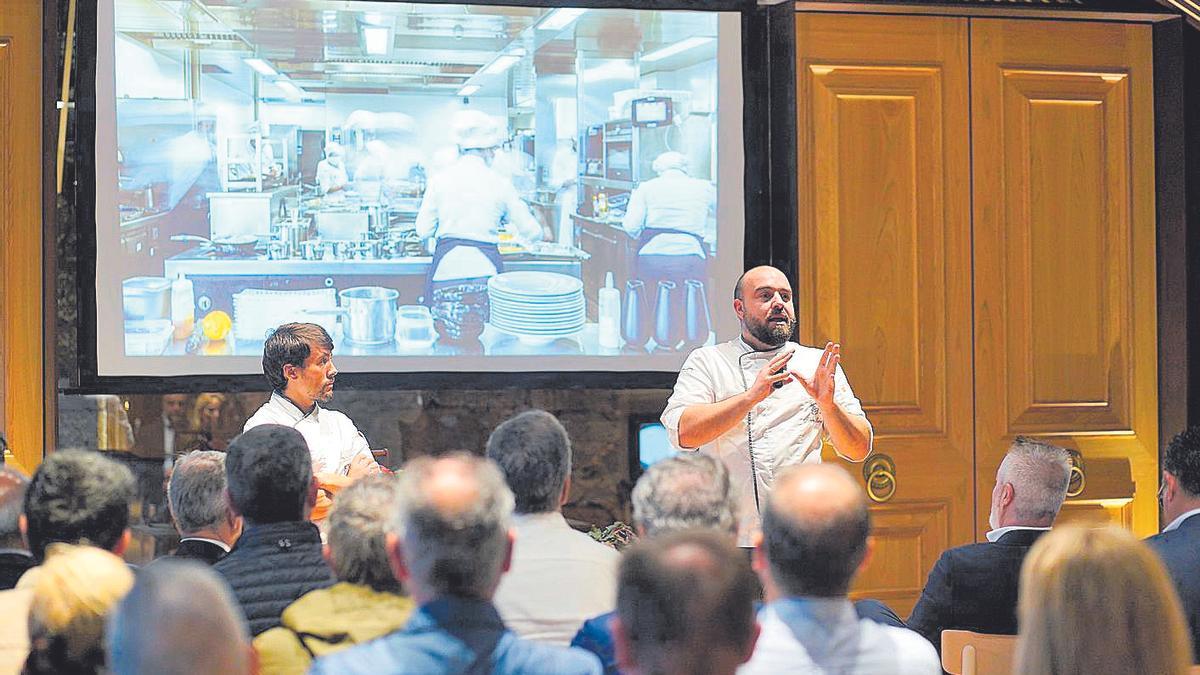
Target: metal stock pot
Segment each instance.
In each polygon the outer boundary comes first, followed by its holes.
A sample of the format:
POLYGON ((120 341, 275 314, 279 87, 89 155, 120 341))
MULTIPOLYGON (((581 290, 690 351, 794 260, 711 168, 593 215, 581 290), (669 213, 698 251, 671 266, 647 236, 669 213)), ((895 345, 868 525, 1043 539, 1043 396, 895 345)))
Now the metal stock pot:
POLYGON ((352 287, 338 292, 340 308, 328 310, 305 310, 310 314, 336 314, 341 316, 344 338, 354 343, 364 345, 378 345, 393 342, 395 333, 399 292, 395 289, 373 286, 352 287))

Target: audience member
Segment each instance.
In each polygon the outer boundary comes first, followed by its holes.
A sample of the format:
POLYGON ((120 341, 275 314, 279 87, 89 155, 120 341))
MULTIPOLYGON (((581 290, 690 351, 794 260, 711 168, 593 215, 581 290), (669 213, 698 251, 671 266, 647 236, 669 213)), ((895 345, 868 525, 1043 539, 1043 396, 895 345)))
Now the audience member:
MULTIPOLYGON (((633 523, 639 537, 658 537, 675 532, 698 528, 714 531, 735 541, 737 534, 737 504, 727 470, 722 462, 710 456, 696 453, 686 453, 656 462, 640 477, 632 492, 633 523)), ((609 612, 584 621, 570 645, 583 648, 597 655, 608 673, 618 672, 611 625, 615 612, 609 612)))
POLYGON ((0 590, 12 589, 23 574, 35 564, 34 558, 29 552, 22 537, 19 524, 28 481, 23 475, 9 468, 0 468, 0 590))
POLYGON ((114 675, 249 675, 254 672, 254 655, 245 621, 226 585, 215 572, 197 561, 166 559, 140 572, 132 589, 111 614, 107 628, 107 644, 109 671, 114 675))
MULTIPOLYGON (((228 438, 222 414, 228 399, 223 393, 200 393, 196 398, 188 415, 188 433, 191 437, 188 442, 191 449, 219 451, 223 452, 227 450, 228 438)), ((176 451, 185 450, 177 443, 176 451)))
POLYGON ((105 664, 104 629, 106 616, 130 589, 134 581, 133 572, 120 558, 107 551, 92 547, 57 543, 51 545, 55 552, 39 567, 37 576, 29 587, 32 597, 28 618, 28 631, 31 649, 22 672, 27 675, 39 674, 56 675, 67 673, 78 675, 103 673, 105 664))
POLYGON ((1200 655, 1200 518, 1194 516, 1200 514, 1200 426, 1193 426, 1173 438, 1164 452, 1162 459, 1162 482, 1159 494, 1166 526, 1161 533, 1150 538, 1146 541, 1162 560, 1173 580, 1189 625, 1193 651, 1200 655))
POLYGON ((953 548, 943 552, 933 569, 907 623, 908 627, 926 637, 940 653, 942 630, 955 629, 994 634, 1017 634, 1016 608, 1021 565, 1031 546, 1049 530, 1064 501, 1069 480, 1070 465, 1068 453, 1063 449, 1019 436, 1013 442, 998 469, 992 494, 989 524, 993 529, 986 534, 988 541, 953 548))
POLYGON ((283 611, 281 625, 259 635, 254 641, 262 672, 267 675, 303 674, 307 672, 313 659, 380 637, 403 627, 413 609, 413 601, 404 595, 402 587, 391 571, 387 557, 385 536, 388 523, 398 506, 399 500, 395 477, 388 475, 367 476, 342 491, 334 503, 328 522, 328 541, 324 548, 325 557, 338 580, 336 585, 307 593, 283 611))
POLYGON ((506 628, 491 599, 503 573, 510 567, 514 539, 511 524, 514 499, 495 463, 468 455, 452 454, 438 459, 420 458, 409 463, 399 477, 400 503, 387 536, 389 563, 397 579, 402 581, 419 607, 403 630, 315 661, 312 674, 439 673, 491 672, 495 675, 600 673, 600 665, 593 655, 580 650, 536 643, 522 639, 506 628))
POLYGON ((23 533, 33 557, 41 562, 46 556, 47 546, 55 542, 92 545, 122 556, 130 541, 130 506, 136 495, 134 478, 129 469, 97 452, 92 451, 64 450, 48 455, 35 472, 26 490, 21 522, 23 533))
POLYGON ((280 425, 267 424, 250 429, 231 441, 226 459, 227 492, 233 511, 244 519, 244 530, 229 554, 213 566, 227 580, 248 621, 253 636, 280 624, 281 611, 305 593, 332 585, 334 580, 323 558, 320 535, 315 525, 307 520, 315 498, 315 486, 309 452, 303 436, 296 430, 280 425))
POLYGON ((712 531, 694 530, 646 540, 627 551, 620 566, 617 619, 612 624, 621 671, 628 674, 679 675, 732 675, 752 654, 759 630, 754 615, 754 600, 758 584, 744 554, 730 537, 712 531))
POLYGON ((195 559, 211 565, 227 554, 241 532, 243 519, 233 513, 226 495, 225 453, 213 451, 197 451, 184 456, 175 464, 167 489, 170 510, 175 526, 181 537, 180 544, 174 553, 174 557, 195 559))
POLYGON ((1020 581, 1019 620, 1020 628, 1014 672, 1024 675, 1145 675, 1183 675, 1189 672, 1192 660, 1186 622, 1164 566, 1148 547, 1115 525, 1092 527, 1065 525, 1042 537, 1032 548, 1023 565, 1020 581))
POLYGON ((584 619, 614 609, 616 589, 616 573, 620 558, 619 552, 570 527, 560 509, 568 501, 572 460, 571 445, 566 431, 554 416, 542 410, 529 410, 507 420, 493 431, 487 442, 487 456, 499 465, 514 496, 516 540, 511 569, 502 579, 493 600, 507 627, 522 637, 566 646, 584 619))
POLYGON ((870 551, 870 516, 862 488, 839 466, 822 464, 789 467, 780 472, 763 511, 763 530, 753 556, 769 602, 758 615, 762 630, 753 656, 740 672, 750 675, 789 672, 835 672, 847 675, 884 673, 936 675, 941 672, 936 652, 922 637, 908 630, 859 618, 846 595, 854 575, 865 565, 870 551))

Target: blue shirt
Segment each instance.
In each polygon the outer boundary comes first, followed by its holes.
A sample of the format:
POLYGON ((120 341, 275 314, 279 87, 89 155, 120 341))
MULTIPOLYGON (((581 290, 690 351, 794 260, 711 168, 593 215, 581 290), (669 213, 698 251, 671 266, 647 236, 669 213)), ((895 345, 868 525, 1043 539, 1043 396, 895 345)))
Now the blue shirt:
POLYGON ((598 675, 603 671, 595 656, 579 649, 551 646, 520 639, 505 627, 495 607, 488 601, 448 597, 429 602, 416 611, 405 628, 364 644, 318 659, 309 673, 320 675, 377 675, 409 673, 423 675, 443 673, 474 673, 548 675, 598 675))

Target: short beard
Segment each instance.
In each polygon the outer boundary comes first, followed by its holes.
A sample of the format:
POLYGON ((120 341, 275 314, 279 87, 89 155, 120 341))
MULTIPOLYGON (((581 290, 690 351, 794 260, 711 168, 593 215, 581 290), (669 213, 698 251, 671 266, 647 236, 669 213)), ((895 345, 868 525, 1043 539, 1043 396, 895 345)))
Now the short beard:
POLYGON ((748 331, 755 339, 773 348, 781 346, 791 338, 796 326, 796 319, 788 319, 785 324, 775 324, 769 321, 755 322, 749 322, 745 324, 748 331))
POLYGON ((313 399, 317 402, 322 403, 327 403, 334 398, 334 390, 331 388, 328 393, 320 393, 313 399))

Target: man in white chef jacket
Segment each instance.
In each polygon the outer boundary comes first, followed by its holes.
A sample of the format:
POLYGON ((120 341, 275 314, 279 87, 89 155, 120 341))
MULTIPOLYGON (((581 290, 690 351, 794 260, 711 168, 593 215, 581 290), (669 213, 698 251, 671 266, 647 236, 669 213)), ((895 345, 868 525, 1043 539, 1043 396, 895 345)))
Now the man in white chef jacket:
POLYGON ((735 287, 733 306, 741 325, 741 336, 731 341, 695 349, 686 360, 661 418, 672 444, 681 449, 703 452, 724 461, 739 492, 740 524, 738 545, 749 548, 760 529, 760 513, 778 471, 793 464, 819 462, 823 437, 829 439, 838 455, 850 461, 861 462, 871 453, 873 431, 840 366, 840 345, 828 342, 822 350, 789 341, 796 324, 791 286, 786 276, 776 268, 765 266, 745 271, 735 287))
POLYGON ((430 179, 415 222, 416 233, 424 240, 434 236, 437 240, 427 280, 426 299, 433 289, 450 284, 482 282, 504 270, 498 247, 501 224, 506 222, 508 231, 521 241, 539 241, 543 230, 508 178, 491 167, 497 149, 504 140, 500 124, 488 115, 476 110, 464 110, 456 114, 451 126, 459 155, 451 165, 430 179))
POLYGON ((318 404, 331 400, 337 371, 332 360, 333 342, 323 327, 309 323, 289 323, 278 327, 264 343, 263 365, 264 373, 274 389, 270 399, 245 423, 244 431, 265 424, 279 424, 293 427, 304 436, 311 454, 314 478, 320 491, 311 519, 322 522, 334 494, 360 477, 383 471, 375 461, 365 438, 345 414, 323 408, 318 404))
POLYGON ((316 173, 318 188, 327 203, 341 203, 345 201, 345 190, 349 182, 348 174, 344 164, 344 149, 339 143, 330 141, 325 147, 325 158, 318 163, 316 173))

